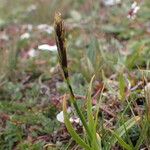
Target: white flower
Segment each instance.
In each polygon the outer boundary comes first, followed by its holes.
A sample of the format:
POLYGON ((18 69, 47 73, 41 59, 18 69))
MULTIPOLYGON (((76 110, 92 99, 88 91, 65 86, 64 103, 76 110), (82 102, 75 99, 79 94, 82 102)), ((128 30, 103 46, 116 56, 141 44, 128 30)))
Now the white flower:
POLYGON ((36 57, 38 54, 36 50, 32 48, 32 50, 31 48, 28 52, 28 56, 34 58, 32 57, 36 57))
POLYGON ((75 116, 74 116, 69 119, 71 123, 76 123, 81 125, 82 124, 80 118, 79 118, 75 116))
POLYGON ((27 8, 27 12, 29 12, 33 11, 37 9, 37 6, 33 4, 31 5, 27 8))
POLYGON ((39 50, 52 51, 57 51, 57 46, 55 45, 52 46, 47 44, 42 44, 44 45, 39 45, 38 48, 39 50))
MULTIPOLYGON (((57 114, 56 118, 59 122, 64 123, 64 119, 63 112, 62 110, 61 112, 57 114)), ((67 113, 71 113, 71 109, 70 106, 67 110, 67 113)))
POLYGON ((41 24, 37 26, 37 29, 43 32, 45 32, 49 34, 51 34, 54 30, 54 28, 53 27, 46 24, 41 24))
POLYGON ((140 8, 139 6, 136 6, 133 11, 134 14, 136 14, 140 8))
POLYGON ((64 119, 63 112, 62 110, 59 114, 58 113, 56 117, 59 122, 64 123, 64 119))
MULTIPOLYGON (((76 123, 82 125, 80 118, 76 117, 77 116, 73 116, 69 119, 71 123, 76 123)), ((61 111, 61 112, 57 114, 56 118, 59 122, 64 123, 64 118, 63 111, 61 111)), ((71 112, 71 107, 68 107, 67 112, 69 115, 71 112)))
POLYGON ((120 0, 103 0, 104 5, 107 6, 112 6, 120 3, 122 1, 120 0))
POLYGON ((133 12, 135 15, 140 8, 140 6, 138 6, 137 2, 135 2, 131 5, 131 9, 133 9, 133 12))
POLYGON ((137 2, 135 1, 134 1, 131 6, 131 9, 133 9, 137 6, 137 2))
POLYGON ((29 24, 27 26, 28 31, 30 31, 31 32, 33 28, 33 25, 29 24))
POLYGON ((128 11, 128 15, 127 18, 131 19, 135 19, 136 17, 136 15, 138 11, 140 8, 140 6, 138 6, 137 2, 133 2, 133 5, 132 3, 131 8, 129 12, 128 11))
MULTIPOLYGON (((76 117, 77 116, 73 116, 69 119, 71 123, 74 123, 82 125, 80 118, 76 117)), ((64 118, 63 111, 62 111, 58 114, 57 114, 56 118, 59 122, 64 123, 64 118)), ((68 108, 67 112, 70 113, 69 109, 68 108)))
POLYGON ((27 32, 25 33, 23 33, 20 37, 21 40, 28 39, 30 38, 30 34, 27 32))

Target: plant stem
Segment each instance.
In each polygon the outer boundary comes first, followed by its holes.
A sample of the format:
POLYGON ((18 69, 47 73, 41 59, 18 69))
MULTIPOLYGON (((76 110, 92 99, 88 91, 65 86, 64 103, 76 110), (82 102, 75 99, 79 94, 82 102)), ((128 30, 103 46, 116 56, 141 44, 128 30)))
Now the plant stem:
POLYGON ((66 80, 66 81, 68 88, 70 92, 71 99, 71 103, 72 103, 77 113, 80 118, 82 123, 85 128, 85 129, 87 132, 89 136, 90 139, 92 136, 91 132, 88 127, 85 119, 83 114, 80 110, 76 101, 72 88, 68 77, 66 80))

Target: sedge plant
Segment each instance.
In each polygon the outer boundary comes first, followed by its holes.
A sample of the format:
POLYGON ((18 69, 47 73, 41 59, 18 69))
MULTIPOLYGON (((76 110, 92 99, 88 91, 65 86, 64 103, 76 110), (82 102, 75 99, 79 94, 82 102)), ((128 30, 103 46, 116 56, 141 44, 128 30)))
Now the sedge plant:
MULTIPOLYGON (((87 92, 86 101, 86 110, 87 112, 86 117, 83 113, 76 100, 76 98, 71 85, 70 83, 68 70, 67 57, 66 46, 65 33, 65 29, 64 22, 62 18, 61 13, 56 13, 55 16, 54 20, 55 36, 58 52, 58 57, 60 66, 61 66, 64 79, 68 87, 70 95, 70 102, 74 108, 77 114, 80 119, 83 126, 83 129, 85 136, 79 135, 75 130, 72 124, 69 119, 69 116, 67 112, 67 103, 66 98, 64 95, 63 103, 63 107, 64 121, 68 131, 72 137, 76 142, 78 144, 83 148, 86 150, 111 150, 111 149, 117 142, 124 148, 128 150, 132 150, 133 148, 130 144, 126 143, 122 137, 124 135, 125 135, 126 131, 133 127, 140 119, 140 117, 136 116, 123 123, 123 125, 118 128, 118 129, 114 131, 107 129, 105 130, 109 133, 104 138, 102 134, 98 131, 98 126, 99 120, 98 116, 100 108, 100 99, 96 106, 96 110, 94 113, 92 103, 92 96, 91 98, 92 92, 92 83, 94 79, 94 75, 91 80, 89 88, 87 92)), ((100 98, 101 100, 101 95, 100 98)))

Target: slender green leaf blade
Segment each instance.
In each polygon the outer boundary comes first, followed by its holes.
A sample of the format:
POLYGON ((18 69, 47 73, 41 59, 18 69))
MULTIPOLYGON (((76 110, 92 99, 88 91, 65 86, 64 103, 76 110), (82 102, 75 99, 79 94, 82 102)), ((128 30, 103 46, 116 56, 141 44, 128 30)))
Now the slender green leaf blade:
MULTIPOLYGON (((140 117, 138 116, 136 116, 132 118, 126 122, 120 127, 115 131, 119 136, 120 137, 122 137, 126 132, 128 130, 136 124, 140 119, 140 117), (123 128, 126 127, 126 130, 123 128)), ((113 135, 109 138, 108 136, 108 141, 109 145, 107 146, 107 150, 110 150, 113 145, 115 145, 115 143, 119 140, 113 137, 115 136, 113 135)))
POLYGON ((64 97, 63 103, 63 107, 64 121, 68 131, 72 137, 79 145, 87 150, 91 150, 91 149, 80 137, 76 132, 73 127, 70 121, 69 120, 67 111, 66 102, 66 98, 64 97))
POLYGON ((119 133, 117 133, 113 131, 110 132, 115 136, 115 137, 118 141, 121 146, 128 150, 132 150, 132 147, 123 140, 118 134, 119 133))

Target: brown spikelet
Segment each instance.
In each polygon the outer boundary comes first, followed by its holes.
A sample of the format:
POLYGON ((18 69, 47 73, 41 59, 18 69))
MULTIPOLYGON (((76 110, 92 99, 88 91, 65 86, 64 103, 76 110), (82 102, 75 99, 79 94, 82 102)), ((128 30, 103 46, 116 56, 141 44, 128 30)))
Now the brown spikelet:
MULTIPOLYGON (((77 103, 76 100, 74 93, 71 86, 68 73, 67 62, 66 48, 65 37, 65 30, 64 23, 62 17, 60 13, 56 13, 55 15, 54 22, 55 34, 56 42, 58 50, 58 52, 59 62, 63 71, 64 75, 64 77, 66 81, 70 94, 70 101, 73 105, 77 113, 80 118, 83 125, 89 136, 89 137, 93 137, 92 136, 91 132, 88 127, 85 119, 84 116, 77 103)), ((65 108, 64 110, 65 113, 65 108)), ((66 107, 62 107, 64 108, 66 107)))
POLYGON ((64 75, 64 76, 67 80, 68 76, 67 61, 66 48, 65 35, 65 31, 64 22, 62 18, 61 13, 59 13, 59 12, 55 14, 54 23, 55 34, 56 44, 58 49, 58 53, 59 61, 63 71, 64 75))

